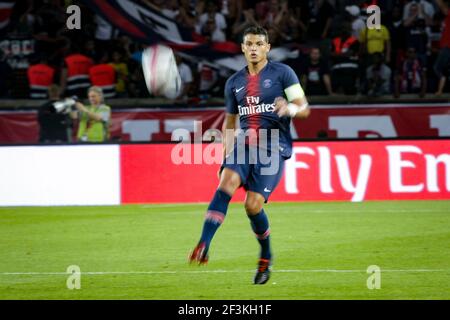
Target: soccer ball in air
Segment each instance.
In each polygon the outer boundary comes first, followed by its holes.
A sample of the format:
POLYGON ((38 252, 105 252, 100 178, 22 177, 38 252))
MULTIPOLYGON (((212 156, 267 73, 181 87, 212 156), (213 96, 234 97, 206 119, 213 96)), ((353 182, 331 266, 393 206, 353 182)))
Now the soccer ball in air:
POLYGON ((146 85, 150 93, 154 96, 165 97, 171 99, 177 98, 180 93, 181 87, 181 80, 175 58, 172 49, 163 45, 154 45, 144 50, 142 57, 142 66, 146 85))

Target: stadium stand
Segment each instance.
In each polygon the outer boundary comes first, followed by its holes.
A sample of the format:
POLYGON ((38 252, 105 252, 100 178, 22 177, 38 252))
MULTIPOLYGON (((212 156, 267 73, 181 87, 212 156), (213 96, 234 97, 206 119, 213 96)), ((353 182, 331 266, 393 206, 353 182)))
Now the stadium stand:
POLYGON ((141 53, 149 44, 123 31, 93 8, 89 2, 80 0, 62 1, 27 0, 18 2, 0 1, 3 5, 0 51, 0 110, 37 110, 44 102, 45 88, 52 84, 62 87, 61 98, 77 95, 86 100, 86 88, 92 84, 102 87, 112 110, 167 108, 215 108, 223 106, 223 86, 237 60, 231 58, 233 54, 240 55, 241 32, 251 24, 260 24, 268 29, 272 46, 272 58, 282 60, 296 71, 312 105, 385 104, 446 103, 449 96, 447 46, 448 39, 445 22, 448 17, 439 7, 437 1, 379 0, 319 0, 297 1, 278 0, 254 1, 232 0, 225 1, 203 0, 140 1, 157 14, 172 19, 177 25, 190 33, 194 40, 206 45, 187 54, 182 45, 176 48, 176 55, 182 78, 184 90, 174 101, 151 96, 146 88, 141 66, 141 53), (81 8, 82 30, 68 30, 66 26, 66 7, 73 4, 81 8), (381 8, 381 30, 366 29, 367 7, 374 4, 381 8), (218 62, 217 57, 224 57, 231 61, 218 62))
MULTIPOLYGON (((250 24, 258 23, 268 28, 273 47, 281 46, 299 49, 300 60, 306 60, 312 47, 320 48, 322 59, 329 65, 332 84, 344 74, 348 79, 345 84, 357 83, 351 88, 358 88, 358 93, 366 93, 367 85, 365 77, 367 68, 372 64, 372 53, 382 52, 387 65, 392 71, 389 81, 389 92, 395 93, 396 80, 405 76, 405 68, 399 68, 409 47, 415 50, 422 71, 426 73, 427 81, 426 93, 449 92, 447 83, 442 90, 438 90, 440 77, 449 67, 441 64, 434 68, 439 51, 439 40, 442 33, 445 16, 438 8, 434 1, 422 1, 418 3, 405 0, 355 1, 313 0, 299 2, 278 0, 256 1, 233 0, 229 1, 171 1, 144 1, 161 14, 171 18, 181 25, 195 32, 203 39, 214 43, 228 41, 239 43, 241 31, 250 24), (371 4, 378 4, 382 11, 382 31, 367 30, 363 23, 367 18, 366 7, 371 4), (351 40, 352 56, 343 57, 351 40), (351 70, 341 70, 342 65, 349 66, 351 70), (359 69, 358 78, 355 73, 355 65, 359 69), (353 36, 346 40, 348 32, 353 36)), ((18 2, 10 9, 10 19, 3 23, 1 47, 5 54, 5 59, 12 69, 13 75, 7 86, 2 82, 3 91, 2 98, 26 98, 30 96, 27 74, 24 70, 30 66, 30 61, 39 56, 46 56, 49 64, 62 79, 69 82, 67 89, 70 91, 73 75, 65 75, 64 70, 73 48, 97 64, 103 59, 113 64, 118 76, 116 88, 119 97, 144 98, 149 97, 145 90, 139 90, 141 77, 139 63, 136 57, 142 47, 142 43, 130 38, 94 12, 81 1, 45 1, 37 0, 18 2), (83 29, 69 32, 65 25, 65 7, 70 4, 78 4, 82 9, 83 29)), ((197 98, 199 91, 211 91, 210 95, 221 97, 222 78, 228 76, 204 66, 203 61, 183 60, 192 70, 194 80, 188 95, 197 98), (209 73, 209 82, 205 83, 205 73, 209 73)), ((333 90, 339 93, 346 90, 333 90)))

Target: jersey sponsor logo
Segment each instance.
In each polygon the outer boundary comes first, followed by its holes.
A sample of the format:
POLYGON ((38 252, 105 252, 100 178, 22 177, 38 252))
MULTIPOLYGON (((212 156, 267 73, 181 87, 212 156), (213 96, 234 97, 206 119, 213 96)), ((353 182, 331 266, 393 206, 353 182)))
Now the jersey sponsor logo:
POLYGON ((238 93, 246 87, 242 87, 240 88, 235 90, 236 93, 238 93))
POLYGON ((246 99, 247 105, 244 106, 238 105, 239 113, 240 116, 244 116, 247 115, 260 113, 273 112, 275 108, 275 104, 269 104, 261 103, 260 105, 260 97, 251 96, 247 96, 246 99))

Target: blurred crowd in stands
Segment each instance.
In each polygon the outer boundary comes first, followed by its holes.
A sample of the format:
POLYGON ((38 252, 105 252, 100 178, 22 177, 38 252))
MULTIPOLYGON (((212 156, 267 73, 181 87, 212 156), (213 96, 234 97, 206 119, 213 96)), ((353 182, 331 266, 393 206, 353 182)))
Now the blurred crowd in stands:
MULTIPOLYGON (((299 52, 297 57, 283 60, 297 72, 307 95, 365 95, 373 97, 391 94, 396 97, 408 93, 422 97, 426 94, 438 95, 449 91, 447 82, 450 56, 450 32, 444 29, 450 27, 450 20, 445 0, 307 0, 298 1, 280 0, 250 1, 234 0, 141 0, 183 26, 213 42, 233 41, 239 45, 243 29, 256 23, 268 29, 272 47, 286 46, 299 52), (376 4, 381 10, 381 29, 366 28, 367 8, 376 4)), ((58 83, 64 96, 77 95, 86 97, 86 90, 91 84, 102 87, 107 98, 142 98, 149 97, 144 81, 140 63, 141 53, 146 46, 135 41, 78 1, 48 0, 26 0, 15 2, 8 24, 0 30, 0 98, 46 98, 48 85, 58 83), (81 7, 82 30, 66 30, 66 6, 77 3, 81 7)), ((178 101, 197 101, 202 95, 222 97, 223 78, 228 75, 208 64, 185 60, 177 54, 177 60, 184 87, 178 101)))

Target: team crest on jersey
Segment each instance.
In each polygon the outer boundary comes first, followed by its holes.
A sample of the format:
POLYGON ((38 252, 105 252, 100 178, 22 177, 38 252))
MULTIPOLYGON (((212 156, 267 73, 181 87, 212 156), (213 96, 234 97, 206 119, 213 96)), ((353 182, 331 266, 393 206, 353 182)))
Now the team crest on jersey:
POLYGON ((265 79, 263 82, 263 87, 267 89, 268 88, 272 87, 272 80, 268 79, 265 79))

